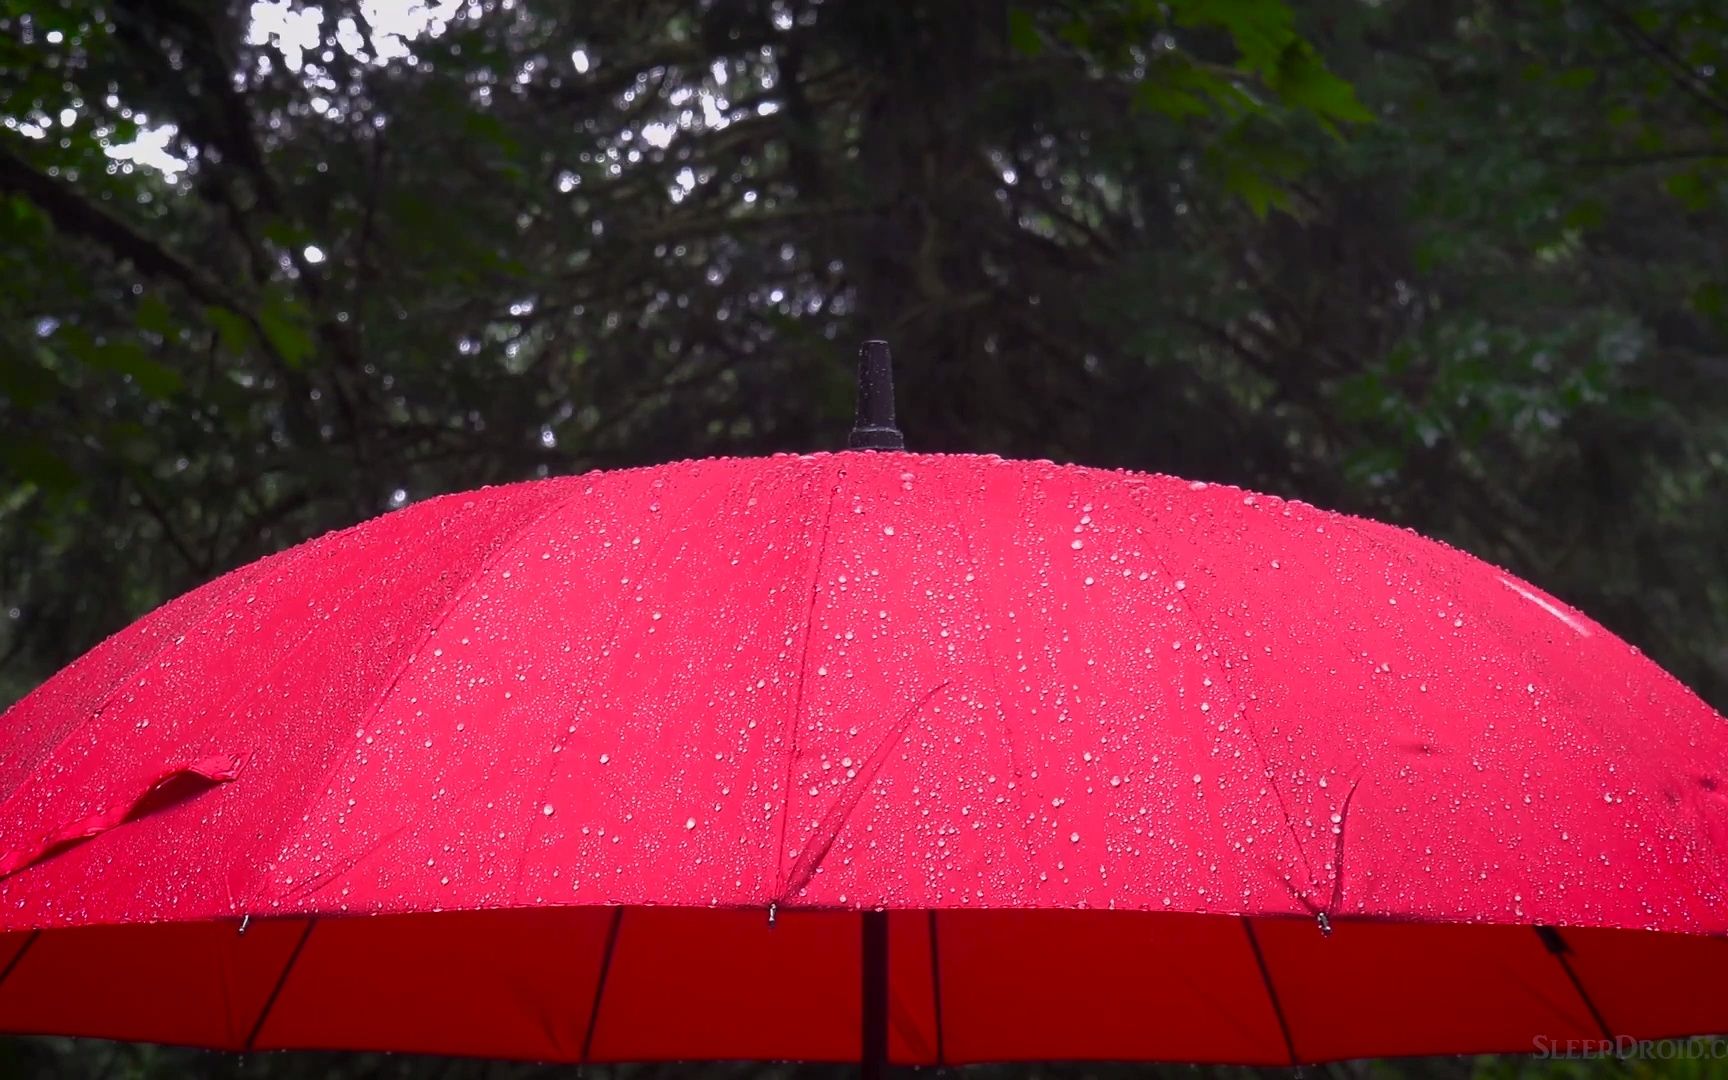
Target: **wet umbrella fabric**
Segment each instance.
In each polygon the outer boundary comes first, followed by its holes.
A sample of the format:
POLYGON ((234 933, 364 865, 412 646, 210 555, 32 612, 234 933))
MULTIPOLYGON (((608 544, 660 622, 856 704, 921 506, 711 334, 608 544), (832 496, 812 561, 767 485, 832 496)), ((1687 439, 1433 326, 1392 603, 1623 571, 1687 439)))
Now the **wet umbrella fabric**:
POLYGON ((240 569, 164 607, 102 645, 14 707, 0 729, 0 1028, 234 1047, 372 1048, 564 1060, 787 1058, 923 1063, 1063 1058, 1278 1062, 1372 1055, 1532 1049, 1727 1030, 1728 723, 1655 666, 1584 615, 1509 574, 1403 531, 1232 488, 1037 463, 885 452, 706 461, 508 486, 430 500, 240 569))

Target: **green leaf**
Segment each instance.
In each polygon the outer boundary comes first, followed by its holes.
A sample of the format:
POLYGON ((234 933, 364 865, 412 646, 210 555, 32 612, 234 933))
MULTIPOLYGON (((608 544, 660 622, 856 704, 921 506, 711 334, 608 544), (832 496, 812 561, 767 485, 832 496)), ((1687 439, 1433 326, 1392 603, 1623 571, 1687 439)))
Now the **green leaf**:
POLYGON ((21 196, 11 196, 0 200, 0 221, 8 221, 8 231, 11 239, 23 239, 26 228, 33 233, 40 232, 47 223, 47 219, 33 203, 21 196))
POLYGON ((496 116, 486 113, 470 111, 463 115, 462 128, 467 135, 490 143, 507 154, 514 155, 520 152, 520 145, 496 116))
POLYGON ((1135 105, 1177 119, 1221 113, 1238 119, 1257 108, 1251 96, 1230 80, 1198 66, 1190 59, 1180 54, 1171 54, 1152 63, 1135 91, 1135 105))
POLYGON ((75 488, 80 480, 76 470, 57 455, 39 442, 12 437, 0 438, 0 462, 20 480, 52 492, 64 492, 75 488))
POLYGON ((1393 481, 1405 463, 1404 451, 1396 447, 1366 447, 1349 453, 1343 464, 1344 473, 1353 483, 1371 486, 1379 486, 1393 481))
POLYGON ((130 341, 115 341, 99 344, 81 353, 81 358, 89 365, 128 376, 144 393, 158 399, 168 399, 181 390, 184 384, 179 373, 153 360, 138 343, 130 341))
POLYGON ((48 400, 61 386, 60 381, 49 368, 20 355, 8 354, 0 358, 0 399, 8 400, 22 409, 29 409, 48 400))
POLYGON ((227 308, 212 306, 205 309, 205 317, 214 329, 223 348, 231 352, 242 353, 251 348, 255 340, 251 326, 243 316, 227 308))
POLYGON ((1031 15, 1023 9, 1011 8, 1008 13, 1008 40, 1013 49, 1025 56, 1038 56, 1043 50, 1044 44, 1031 15))
POLYGON ((1206 160, 1209 170, 1218 177, 1227 192, 1245 201, 1256 217, 1264 219, 1273 209, 1288 211, 1294 209, 1287 183, 1303 174, 1309 163, 1294 147, 1279 138, 1277 128, 1250 117, 1230 127, 1208 150, 1206 160))
POLYGON ((292 224, 279 220, 273 220, 264 227, 263 232, 266 238, 281 247, 288 249, 297 249, 303 247, 307 241, 305 232, 292 224))
POLYGON ((1192 116, 1202 116, 1210 114, 1211 108, 1198 97, 1187 91, 1149 78, 1135 88, 1134 101, 1136 106, 1176 119, 1192 116))
POLYGON ((1720 282, 1707 282, 1694 289, 1690 298, 1690 306, 1701 314, 1716 320, 1722 320, 1728 313, 1728 286, 1720 282))
POLYGON ((123 459, 136 465, 147 466, 158 460, 161 452, 157 441, 151 438, 150 431, 140 424, 128 422, 118 422, 109 426, 103 438, 103 443, 123 459))
MULTIPOLYGON (((302 314, 292 305, 278 301, 267 304, 258 314, 257 325, 262 328, 266 343, 289 367, 300 368, 314 350, 314 340, 304 326, 302 314)), ((227 308, 211 307, 205 309, 206 317, 216 329, 224 348, 237 352, 244 352, 259 343, 252 323, 241 315, 227 308)))
POLYGON ((1358 99, 1351 85, 1328 70, 1318 56, 1307 45, 1296 43, 1286 50, 1278 66, 1277 74, 1271 81, 1272 87, 1287 104, 1309 111, 1324 121, 1371 123, 1376 118, 1358 99))
POLYGON ((315 350, 312 336, 305 328, 298 309, 285 305, 268 305, 259 314, 259 321, 271 344, 289 366, 300 368, 315 350))
POLYGON ((1587 198, 1571 208, 1562 218, 1562 226, 1573 229, 1586 230, 1598 228, 1606 221, 1606 207, 1601 201, 1593 198, 1587 198))
POLYGON ((1703 169, 1692 169, 1669 176, 1664 182, 1664 189, 1689 211, 1698 212, 1709 209, 1716 199, 1716 187, 1712 179, 1707 177, 1703 169))
POLYGON ((179 375, 151 358, 137 341, 126 339, 98 340, 90 336, 81 326, 69 325, 61 328, 55 339, 63 352, 88 367, 124 375, 146 393, 159 399, 170 397, 181 389, 183 384, 179 375))
POLYGON ((1290 209, 1290 199, 1288 191, 1273 182, 1260 172, 1241 166, 1226 168, 1223 179, 1226 187, 1245 202, 1257 218, 1265 219, 1272 209, 1290 209))
POLYGON ((106 121, 110 130, 108 135, 103 141, 103 146, 118 146, 133 142, 139 135, 139 125, 134 118, 111 116, 106 121))
POLYGON ((1075 19, 1062 26, 1058 33, 1060 40, 1079 49, 1084 50, 1090 48, 1092 41, 1092 34, 1089 25, 1080 19, 1075 19))
POLYGON ((139 329, 159 335, 165 338, 174 335, 175 327, 171 311, 166 303, 156 294, 152 293, 144 296, 139 302, 135 310, 135 323, 139 329))
POLYGON ((1240 56, 1240 65, 1245 71, 1268 76, 1275 71, 1281 57, 1296 40, 1293 11, 1283 0, 1180 0, 1171 7, 1176 25, 1187 27, 1214 27, 1224 30, 1230 37, 1240 56))

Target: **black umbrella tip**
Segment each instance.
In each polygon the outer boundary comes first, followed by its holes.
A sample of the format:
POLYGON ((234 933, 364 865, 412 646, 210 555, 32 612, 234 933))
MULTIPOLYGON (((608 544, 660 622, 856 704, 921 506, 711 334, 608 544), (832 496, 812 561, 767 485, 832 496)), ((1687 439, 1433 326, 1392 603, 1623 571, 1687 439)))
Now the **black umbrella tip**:
POLYGON ((852 449, 875 450, 904 450, 904 437, 896 425, 891 352, 887 343, 879 340, 868 340, 859 349, 855 422, 848 444, 852 449))

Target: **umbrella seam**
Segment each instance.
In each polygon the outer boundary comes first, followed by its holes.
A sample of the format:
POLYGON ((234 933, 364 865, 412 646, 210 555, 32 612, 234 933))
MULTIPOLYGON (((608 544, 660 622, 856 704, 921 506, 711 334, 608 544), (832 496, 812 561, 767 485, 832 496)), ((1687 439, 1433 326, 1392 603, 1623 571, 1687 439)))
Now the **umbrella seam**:
MULTIPOLYGON (((1465 585, 1483 568, 1493 571, 1500 585, 1529 601, 1534 599, 1528 590, 1534 587, 1601 629, 1591 616, 1533 582, 1526 581, 1499 563, 1473 553, 1463 547, 1389 522, 1347 513, 1322 509, 1329 522, 1346 529, 1370 550, 1385 552, 1400 551, 1399 545, 1410 544, 1426 548, 1433 560, 1429 563, 1429 577, 1437 576, 1436 571, 1461 585, 1454 599, 1462 603, 1465 585)), ((1507 623, 1499 610, 1491 607, 1470 617, 1505 654, 1516 658, 1521 668, 1533 671, 1540 669, 1539 654, 1519 636, 1515 625, 1507 623)), ((1594 737, 1605 744, 1614 742, 1614 754, 1631 759, 1646 751, 1624 741, 1625 731, 1611 732, 1598 723, 1589 729, 1594 737)), ((1702 887, 1713 886, 1702 857, 1684 864, 1702 887)), ((1728 863, 1722 854, 1706 844, 1702 855, 1715 857, 1719 867, 1728 863)), ((1659 678, 1674 682, 1673 675, 1658 665, 1652 665, 1659 678)), ((1577 714, 1580 724, 1591 724, 1592 710, 1580 710, 1577 714)), ((1557 620, 1576 631, 1570 616, 1557 620)), ((1537 606, 1548 611, 1547 603, 1536 599, 1537 606)), ((1582 636, 1593 637, 1593 632, 1586 630, 1582 636)))
MULTIPOLYGON (((650 577, 675 532, 669 524, 652 543, 643 549, 639 570, 631 572, 641 577, 650 577)), ((531 807, 543 803, 555 782, 561 764, 555 756, 548 756, 541 779, 535 789, 535 795, 527 804, 531 807)), ((525 829, 517 853, 512 892, 520 898, 522 882, 528 866, 527 852, 534 835, 531 829, 525 829)), ((611 615, 605 642, 616 643, 631 606, 621 594, 611 615)), ((588 707, 594 699, 597 679, 591 681, 578 698, 579 706, 575 711, 581 719, 589 719, 588 707)), ((687 517, 697 498, 693 497, 678 507, 679 518, 687 517)))
POLYGON ((818 823, 812 846, 807 848, 794 863, 784 886, 786 895, 806 887, 814 877, 869 787, 875 780, 893 749, 900 743, 911 723, 936 696, 951 684, 945 680, 929 690, 903 714, 902 718, 886 734, 858 770, 857 782, 848 786, 849 794, 844 794, 833 803, 818 823))
MULTIPOLYGON (((566 497, 555 499, 543 510, 499 538, 496 545, 468 578, 455 588, 414 644, 403 656, 382 690, 366 708, 360 719, 362 728, 378 715, 410 668, 413 660, 479 583, 483 576, 502 559, 529 530, 583 498, 585 491, 579 490, 566 497)), ((342 755, 332 755, 333 759, 303 810, 310 811, 324 796, 330 780, 347 760, 342 755)), ((376 845, 354 857, 348 868, 356 865, 376 849, 376 845)), ((569 480, 575 486, 576 476, 569 480)))
MULTIPOLYGON (((125 677, 117 679, 97 704, 81 719, 76 722, 21 775, 17 786, 0 800, 0 810, 7 808, 44 763, 53 759, 63 747, 67 745, 110 707, 123 688, 130 684, 138 673, 151 667, 180 642, 171 639, 151 650, 148 656, 129 669, 125 677)), ((243 575, 223 595, 223 599, 231 599, 261 575, 261 570, 271 562, 267 559, 243 569, 252 571, 243 575)), ((286 556, 293 553, 298 561, 304 549, 312 547, 314 542, 309 542, 280 554, 286 556)), ((221 603, 214 600, 191 626, 200 621, 221 603)), ((0 717, 10 716, 10 708, 0 717)))
MULTIPOLYGON (((384 692, 365 712, 367 721, 376 714, 407 670, 409 658, 413 657, 478 581, 480 577, 517 538, 520 534, 581 496, 577 493, 567 498, 556 500, 553 505, 500 540, 497 548, 486 558, 473 576, 457 588, 421 639, 405 657, 391 678, 384 692)), ((285 569, 291 569, 308 554, 321 549, 325 544, 350 534, 363 526, 356 525, 304 543, 279 554, 280 560, 289 564, 285 569), (294 555, 294 560, 286 559, 287 555, 294 555)), ((120 683, 104 699, 103 704, 64 736, 42 760, 46 760, 103 710, 118 692, 120 683)), ((278 557, 270 557, 248 567, 252 572, 245 575, 227 594, 231 598, 262 575, 262 569, 278 561, 278 557)), ((284 649, 277 662, 293 654, 321 628, 315 623, 305 629, 290 648, 284 649)), ((343 759, 337 758, 325 773, 325 783, 319 785, 319 793, 327 785, 328 779, 341 765, 343 759)), ((152 661, 167 651, 172 646, 165 646, 152 652, 152 661)), ((233 701, 243 690, 237 689, 228 695, 228 701, 233 701)), ((316 801, 321 795, 315 794, 312 801, 316 801)), ((276 665, 272 664, 268 670, 274 671, 276 665)), ((28 781, 28 775, 20 785, 28 781)))
POLYGON ((829 495, 823 519, 822 530, 810 576, 796 691, 792 713, 788 721, 787 756, 776 858, 775 902, 787 900, 788 884, 785 874, 786 837, 792 802, 792 778, 797 758, 797 734, 803 711, 803 703, 817 594, 841 478, 844 473, 843 464, 837 464, 829 476, 829 495))
MULTIPOLYGON (((1206 640, 1202 620, 1183 589, 1177 588, 1176 602, 1186 617, 1187 628, 1196 643, 1206 640)), ((1154 526, 1158 524, 1158 517, 1145 503, 1141 495, 1144 489, 1143 485, 1130 484, 1118 475, 1117 487, 1125 492, 1128 502, 1154 526)), ((1208 800, 1202 800, 1202 810, 1210 826, 1217 849, 1228 850, 1228 844, 1220 823, 1208 800)), ((1156 542, 1156 532, 1148 536, 1148 552, 1173 585, 1179 581, 1156 542)), ((1196 765, 1206 758, 1193 747, 1193 732, 1188 732, 1188 739, 1196 765)), ((1268 764, 1256 741, 1251 735, 1250 742, 1260 754, 1263 768, 1268 764)), ((1286 812, 1286 821, 1294 835, 1294 824, 1286 812)), ((1302 846, 1298 843, 1298 853, 1307 861, 1302 846)), ((1220 680, 1224 681, 1223 671, 1229 669, 1220 669, 1220 680)), ((1236 679, 1232 676, 1229 680, 1234 686, 1236 679)))
MULTIPOLYGON (((288 564, 282 569, 291 569, 313 551, 363 529, 369 522, 361 522, 302 542, 284 550, 266 556, 235 570, 232 574, 214 579, 204 587, 211 588, 230 577, 236 578, 220 599, 208 604, 198 618, 189 622, 188 626, 195 626, 222 604, 222 600, 230 599, 279 563, 288 564)), ((122 688, 139 672, 151 666, 179 642, 171 640, 150 651, 149 656, 129 669, 125 678, 118 679, 102 697, 101 702, 62 736, 20 780, 18 787, 6 795, 4 802, 9 802, 41 764, 50 758, 109 707, 122 688)), ((143 617, 140 621, 149 620, 165 609, 159 608, 143 617)), ((196 595, 198 590, 178 598, 184 600, 196 595)), ((307 632, 295 646, 304 642, 307 632)), ((9 709, 1 716, 11 715, 9 709)))
MULTIPOLYGON (((1009 753, 1009 767, 1017 785, 1023 777, 1019 759, 1018 732, 1005 707, 998 658, 992 642, 994 623, 990 622, 980 635, 980 643, 985 656, 986 668, 995 697, 996 712, 1004 730, 1009 753)), ((977 571, 982 570, 964 521, 956 516, 954 526, 964 551, 967 563, 977 571)), ((1014 500, 1016 537, 1021 523, 1027 519, 1022 509, 1029 479, 1023 473, 1019 478, 1019 487, 1014 500)), ((982 621, 988 621, 990 609, 985 600, 982 588, 973 590, 974 604, 982 621)), ((1023 817, 1021 828, 1022 838, 1031 844, 1031 820, 1023 817)), ((950 483, 948 494, 950 506, 962 506, 950 483)))
MULTIPOLYGON (((1537 605, 1583 638, 1596 638, 1596 632, 1574 624, 1577 616, 1608 634, 1609 639, 1627 644, 1585 612, 1534 582, 1524 579, 1496 561, 1475 554, 1464 547, 1387 522, 1339 512, 1325 511, 1365 543, 1381 548, 1396 549, 1392 541, 1425 545, 1449 577, 1465 583, 1483 567, 1491 570, 1501 586, 1537 605), (1531 588, 1575 614, 1557 612, 1531 588)), ((1515 626, 1507 623, 1494 608, 1473 616, 1507 654, 1516 656, 1530 669, 1540 668, 1536 652, 1519 637, 1515 626)), ((1715 847, 1705 845, 1700 858, 1685 863, 1704 889, 1716 886, 1704 859, 1714 855, 1718 872, 1728 864, 1728 857, 1715 847)), ((1612 731, 1596 723, 1590 733, 1604 745, 1615 741, 1614 754, 1629 758, 1639 756, 1646 748, 1625 743, 1626 731, 1612 731)), ((1683 687, 1664 667, 1650 664, 1657 679, 1683 687)), ((1590 723, 1593 713, 1587 710, 1578 713, 1580 723, 1590 723)))
MULTIPOLYGON (((1280 784, 1275 773, 1270 767, 1270 761, 1261 743, 1257 733, 1245 727, 1244 729, 1260 760, 1262 771, 1267 774, 1268 785, 1276 797, 1289 834, 1311 884, 1315 877, 1312 863, 1304 846, 1280 784)), ((1304 894, 1285 881, 1285 885, 1304 906, 1311 904, 1304 894)))

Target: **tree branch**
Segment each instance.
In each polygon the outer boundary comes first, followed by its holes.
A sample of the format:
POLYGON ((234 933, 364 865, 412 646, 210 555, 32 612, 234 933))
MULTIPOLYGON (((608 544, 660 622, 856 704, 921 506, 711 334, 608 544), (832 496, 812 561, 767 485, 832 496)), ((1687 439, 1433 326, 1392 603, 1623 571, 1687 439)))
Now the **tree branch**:
POLYGON ((1707 82, 1699 77, 1687 61, 1673 52, 1672 48, 1645 31, 1634 18, 1619 8, 1611 6, 1609 11, 1616 28, 1622 35, 1649 55, 1673 80, 1685 93, 1708 110, 1728 118, 1728 101, 1721 98, 1707 82))

